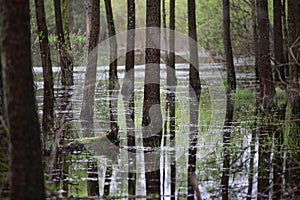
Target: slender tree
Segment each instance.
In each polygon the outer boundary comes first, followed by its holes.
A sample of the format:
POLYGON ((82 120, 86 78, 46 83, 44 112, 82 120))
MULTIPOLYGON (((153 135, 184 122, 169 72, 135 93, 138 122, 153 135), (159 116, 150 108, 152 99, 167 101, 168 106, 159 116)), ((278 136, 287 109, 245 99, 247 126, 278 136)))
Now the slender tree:
POLYGON ((46 136, 50 131, 53 131, 54 125, 54 97, 53 80, 53 76, 51 59, 49 43, 45 12, 44 4, 44 0, 35 0, 36 22, 37 22, 39 41, 41 58, 42 62, 43 72, 44 87, 43 112, 43 118, 42 122, 43 132, 46 136))
POLYGON ((135 156, 135 152, 133 147, 135 147, 135 126, 134 121, 135 123, 134 106, 135 105, 134 98, 135 94, 134 93, 134 66, 135 52, 134 54, 135 42, 135 0, 127 0, 127 37, 126 56, 125 71, 126 69, 125 79, 122 87, 121 94, 123 95, 124 105, 126 112, 127 139, 127 146, 133 150, 129 150, 128 159, 129 168, 133 171, 128 172, 128 191, 130 195, 135 195, 136 186, 136 174, 133 172, 136 168, 135 156))
POLYGON ((175 140, 176 114, 175 116, 176 110, 175 102, 176 100, 176 90, 177 80, 175 72, 175 17, 175 0, 170 0, 170 5, 169 3, 170 8, 169 23, 169 30, 170 28, 169 35, 169 53, 167 63, 168 61, 167 70, 167 86, 169 91, 167 94, 167 105, 166 107, 169 111, 169 122, 170 140, 170 144, 171 148, 174 148, 174 150, 171 154, 171 160, 172 162, 170 167, 171 169, 171 199, 175 199, 176 179, 176 166, 175 153, 176 155, 175 146, 175 140))
POLYGON ((119 91, 120 85, 119 87, 117 72, 117 43, 115 35, 116 35, 115 27, 112 10, 111 1, 107 0, 104 0, 105 2, 106 13, 108 29, 109 35, 110 51, 110 55, 109 76, 109 81, 110 101, 110 112, 111 128, 115 133, 113 134, 117 134, 118 127, 117 122, 117 104, 118 106, 117 98, 119 91))
POLYGON ((10 199, 45 199, 43 175, 42 154, 38 115, 37 114, 34 94, 32 69, 31 50, 30 15, 29 0, 10 1, 0 0, 0 44, 2 63, 4 98, 6 111, 7 115, 10 140, 10 199))
POLYGON ((236 78, 233 60, 232 45, 231 45, 230 22, 230 4, 229 0, 223 0, 223 39, 225 58, 225 62, 227 74, 227 83, 228 85, 226 97, 227 101, 226 110, 226 116, 224 125, 223 144, 223 170, 221 182, 222 192, 222 199, 225 200, 229 199, 228 193, 229 188, 230 158, 230 149, 231 131, 233 116, 234 107, 234 103, 231 96, 232 93, 235 93, 236 89, 236 78))
MULTIPOLYGON (((119 89, 120 87, 118 82, 117 69, 117 43, 115 35, 116 35, 115 27, 112 8, 111 1, 109 0, 104 0, 105 4, 106 17, 109 36, 110 52, 109 76, 109 84, 108 88, 109 92, 109 102, 110 120, 110 124, 112 132, 111 133, 109 139, 114 143, 118 142, 118 99, 119 89)), ((112 174, 112 170, 111 166, 108 166, 106 172, 106 177, 105 181, 106 183, 104 187, 104 195, 109 195, 110 182, 112 174)))
POLYGON ((61 1, 59 0, 54 0, 55 16, 56 28, 56 32, 58 39, 58 47, 60 59, 61 71, 62 73, 61 82, 63 86, 69 86, 73 85, 73 62, 67 47, 65 38, 65 34, 63 28, 62 16, 61 5, 61 1))
POLYGON ((69 5, 69 0, 62 0, 62 21, 64 33, 65 42, 67 49, 71 50, 70 39, 70 28, 69 24, 70 18, 69 14, 70 8, 69 10, 70 3, 69 5))
POLYGON ((282 15, 282 5, 281 0, 273 0, 273 5, 274 25, 274 58, 276 67, 275 76, 275 81, 280 84, 283 85, 285 81, 284 59, 283 44, 283 34, 282 15))
POLYGON ((235 92, 236 88, 236 79, 234 66, 233 59, 232 47, 231 43, 230 24, 230 5, 229 0, 223 0, 223 41, 224 45, 225 61, 227 74, 227 78, 228 90, 230 90, 230 92, 235 92))
POLYGON ((201 87, 199 73, 199 68, 197 40, 196 17, 196 5, 195 0, 188 0, 188 29, 190 40, 189 44, 190 52, 189 80, 190 88, 190 126, 189 145, 188 168, 188 195, 189 195, 188 199, 194 199, 194 192, 199 193, 199 189, 197 184, 193 183, 193 179, 190 177, 195 177, 196 165, 196 156, 197 150, 196 146, 197 144, 198 130, 199 108, 199 103, 201 91, 201 87))
MULTIPOLYGON (((160 147, 162 138, 162 117, 160 105, 160 38, 161 34, 159 29, 160 27, 160 14, 161 4, 160 0, 146 0, 146 28, 147 26, 146 35, 146 56, 145 60, 146 62, 144 90, 143 113, 142 121, 143 131, 143 145, 145 149, 145 156, 152 151, 154 147, 160 147)), ((148 195, 152 195, 156 194, 160 195, 160 168, 156 169, 153 169, 153 171, 146 171, 145 175, 146 177, 146 189, 148 195)), ((147 162, 154 163, 152 162, 159 163, 160 158, 154 161, 146 160, 145 163, 147 166, 147 162)))
MULTIPOLYGON (((87 24, 91 24, 87 28, 87 39, 88 43, 87 50, 86 69, 84 86, 83 99, 81 111, 80 116, 83 133, 84 137, 94 137, 94 100, 96 83, 97 63, 97 52, 93 51, 97 46, 99 41, 100 23, 100 0, 93 0, 91 1, 87 0, 86 3, 90 3, 91 7, 88 5, 86 5, 87 11, 87 24), (92 13, 89 15, 88 13, 92 13)), ((88 195, 94 196, 95 195, 99 195, 99 185, 98 180, 97 165, 96 161, 93 160, 88 162, 88 177, 92 179, 88 181, 88 195)))
POLYGON ((271 153, 271 145, 269 142, 269 138, 271 138, 273 129, 272 124, 273 109, 275 104, 275 89, 273 81, 272 74, 270 59, 269 54, 270 50, 269 35, 269 29, 268 25, 269 21, 268 14, 268 0, 261 0, 257 2, 257 13, 258 35, 258 64, 260 80, 260 104, 262 109, 260 113, 264 116, 262 119, 262 128, 259 134, 259 157, 258 186, 259 198, 264 198, 269 196, 270 186, 271 153))

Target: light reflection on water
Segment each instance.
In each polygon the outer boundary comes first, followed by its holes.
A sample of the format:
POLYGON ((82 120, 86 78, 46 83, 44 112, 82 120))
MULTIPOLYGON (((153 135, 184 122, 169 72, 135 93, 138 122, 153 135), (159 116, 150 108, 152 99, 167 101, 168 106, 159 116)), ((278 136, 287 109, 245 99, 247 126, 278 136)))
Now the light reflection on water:
MULTIPOLYGON (((207 84, 202 79, 202 93, 200 111, 200 119, 199 126, 197 162, 196 171, 200 189, 203 199, 211 199, 220 197, 220 179, 222 171, 222 138, 223 128, 220 123, 212 120, 224 114, 225 110, 223 108, 217 109, 217 107, 212 108, 215 102, 221 102, 225 99, 210 99, 210 96, 207 84)), ((176 171, 177 169, 176 191, 177 195, 184 195, 187 191, 187 166, 188 148, 189 116, 188 75, 188 64, 178 64, 176 67, 176 75, 178 79, 178 84, 176 94, 177 98, 176 107, 177 111, 176 126, 176 171)), ((230 189, 232 198, 245 198, 247 193, 248 175, 248 164, 250 155, 251 127, 249 120, 250 114, 248 118, 236 119, 236 126, 234 127, 233 134, 237 138, 233 140, 237 148, 233 157, 237 158, 232 165, 232 171, 235 175, 230 175, 230 189)), ((104 179, 106 166, 113 165, 113 172, 110 191, 111 196, 126 196, 127 192, 127 173, 128 169, 127 156, 126 152, 122 151, 117 156, 117 160, 113 163, 105 156, 97 154, 100 190, 100 195, 103 195, 104 179)), ((95 98, 95 133, 98 137, 110 129, 108 104, 109 98, 107 90, 108 81, 108 67, 101 66, 97 68, 97 78, 95 98)), ((73 151, 68 161, 70 170, 66 180, 73 184, 69 187, 70 195, 79 196, 87 196, 86 192, 81 190, 86 190, 88 156, 79 151, 73 151)), ((71 101, 72 109, 64 112, 72 117, 72 140, 80 138, 80 121, 79 119, 83 92, 85 67, 74 67, 74 83, 71 101)), ((135 109, 136 119, 135 123, 138 130, 141 130, 142 102, 143 97, 144 65, 140 65, 135 67, 135 88, 136 100, 135 109)), ((137 160, 137 182, 136 195, 145 196, 145 178, 144 174, 145 168, 143 164, 144 156, 139 150, 136 156, 137 160)), ((173 152, 171 147, 164 147, 162 153, 168 158, 160 161, 160 168, 166 170, 166 174, 164 180, 165 184, 165 195, 170 195, 170 152, 173 152)), ((121 145, 126 146, 126 135, 125 112, 122 97, 120 94, 118 100, 119 126, 119 130, 121 145)), ((36 92, 39 114, 42 115, 42 98, 43 91, 42 72, 41 68, 34 68, 34 72, 36 76, 36 92)), ((62 96, 60 81, 58 80, 60 76, 60 68, 54 67, 56 106, 56 112, 62 114, 59 108, 62 96)), ((165 98, 166 94, 165 77, 165 69, 162 64, 161 77, 161 100, 162 116, 165 116, 165 98)), ((124 66, 119 66, 119 80, 121 86, 124 76, 124 66)), ((141 131, 137 131, 138 137, 142 138, 141 131)), ((241 80, 244 80, 245 74, 240 74, 241 80)), ((223 65, 214 65, 215 68, 221 68, 223 65)), ((249 79, 252 81, 252 75, 249 79)))

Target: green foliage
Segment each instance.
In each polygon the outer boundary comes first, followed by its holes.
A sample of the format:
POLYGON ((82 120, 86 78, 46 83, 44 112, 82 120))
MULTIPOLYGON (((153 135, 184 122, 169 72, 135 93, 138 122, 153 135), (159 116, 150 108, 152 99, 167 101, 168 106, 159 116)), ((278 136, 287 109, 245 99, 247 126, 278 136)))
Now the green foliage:
MULTIPOLYGON (((207 1, 196 0, 196 14, 198 38, 198 43, 213 55, 223 55, 223 37, 222 39, 223 30, 222 1, 218 0, 205 0, 207 1)), ((252 22, 251 9, 248 1, 242 2, 239 0, 231 0, 231 33, 233 50, 235 57, 252 55, 252 22)), ((70 1, 69 8, 69 14, 70 18, 69 25, 72 49, 71 53, 74 58, 74 65, 85 65, 85 59, 86 36, 85 1, 70 1)), ((117 33, 126 31, 127 27, 127 19, 126 15, 127 11, 127 1, 119 0, 113 0, 112 3, 115 25, 117 33)), ((188 35, 188 24, 187 1, 176 1, 176 30, 188 35)), ((55 16, 53 2, 52 0, 45 0, 45 7, 47 24, 50 35, 55 35, 55 16)), ((146 2, 143 0, 136 0, 136 27, 138 28, 145 27, 146 2)), ((31 25, 32 29, 34 64, 35 66, 40 65, 40 60, 38 57, 38 47, 35 43, 35 38, 37 37, 36 26, 35 13, 31 11, 31 25)), ((106 22, 105 9, 103 4, 101 4, 101 27, 102 31, 106 32, 106 22)), ((53 56, 53 58, 57 58, 56 53, 56 48, 54 42, 55 38, 49 38, 53 56)), ((167 28, 169 23, 169 0, 166 1, 167 28)), ((31 1, 31 10, 34 10, 34 3, 31 1)), ((127 41, 118 41, 120 44, 127 41)))
POLYGON ((234 99, 236 104, 239 105, 244 104, 248 105, 250 104, 255 105, 256 97, 256 92, 254 90, 248 89, 243 89, 239 88, 236 91, 235 95, 234 93, 234 99))

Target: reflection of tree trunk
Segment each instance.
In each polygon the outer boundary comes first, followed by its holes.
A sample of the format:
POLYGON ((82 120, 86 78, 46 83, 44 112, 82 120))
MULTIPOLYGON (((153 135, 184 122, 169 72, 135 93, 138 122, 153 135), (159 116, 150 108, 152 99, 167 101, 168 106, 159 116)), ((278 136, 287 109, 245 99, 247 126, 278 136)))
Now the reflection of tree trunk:
MULTIPOLYGON (((146 56, 145 61, 146 61, 144 90, 143 113, 142 123, 143 129, 143 145, 147 150, 144 151, 145 157, 154 150, 155 147, 160 147, 162 138, 162 117, 160 105, 160 36, 161 35, 160 30, 156 29, 149 29, 149 27, 160 28, 160 12, 161 4, 160 0, 147 0, 146 11, 146 25, 148 29, 146 31, 146 56), (153 46, 158 48, 149 48, 153 46)), ((161 195, 160 184, 160 173, 159 164, 160 159, 158 157, 155 161, 151 160, 153 162, 159 162, 154 164, 156 168, 149 172, 147 169, 145 175, 146 177, 146 185, 147 195, 161 195)), ((145 161, 146 169, 147 167, 149 161, 145 161)), ((149 163, 150 166, 152 163, 149 163)))
POLYGON ((89 180, 87 182, 87 191, 89 196, 99 196, 99 189, 98 172, 98 165, 96 159, 91 154, 91 159, 90 157, 87 164, 88 168, 87 172, 88 174, 88 178, 89 180))
MULTIPOLYGON (((59 111, 59 115, 57 121, 57 128, 55 132, 55 138, 52 144, 50 156, 50 174, 49 179, 52 180, 56 184, 59 189, 60 185, 60 182, 62 182, 65 189, 68 189, 65 185, 69 185, 65 178, 66 174, 67 176, 66 170, 68 170, 68 166, 64 165, 67 163, 65 159, 67 158, 67 156, 63 150, 62 146, 63 148, 65 138, 69 138, 70 136, 70 129, 69 131, 70 123, 71 118, 72 120, 72 116, 70 113, 72 109, 71 100, 72 94, 73 92, 71 88, 67 89, 64 89, 60 92, 62 92, 61 106, 59 111)), ((68 190, 64 190, 67 192, 62 195, 67 195, 68 190)))
POLYGON ((234 101, 229 93, 227 93, 226 98, 227 99, 226 106, 226 114, 224 126, 223 141, 223 169, 221 181, 222 193, 222 200, 227 200, 229 199, 228 195, 229 191, 229 183, 230 163, 230 154, 231 156, 230 149, 230 145, 232 126, 234 107, 234 101))
POLYGON ((0 38, 0 54, 2 62, 3 82, 5 109, 7 116, 10 144, 10 199, 32 199, 34 194, 34 199, 45 199, 45 192, 42 160, 41 133, 39 129, 39 122, 34 93, 34 84, 32 71, 31 48, 30 17, 29 0, 19 1, 12 1, 0 0, 0 25, 1 29, 0 38))
POLYGON ((127 147, 132 150, 128 150, 128 162, 129 166, 128 179, 128 191, 129 195, 135 195, 136 187, 136 173, 134 172, 136 168, 136 158, 135 160, 136 155, 134 150, 135 144, 135 127, 134 120, 135 122, 134 107, 135 103, 134 102, 134 63, 135 55, 134 57, 135 39, 135 0, 127 0, 127 28, 128 32, 127 33, 126 61, 125 68, 126 72, 121 92, 123 96, 124 106, 126 115, 127 139, 127 147))
MULTIPOLYGON (((97 0, 91 0, 91 8, 87 7, 87 14, 90 10, 92 16, 87 16, 87 24, 90 24, 91 26, 87 26, 87 33, 89 33, 87 36, 88 45, 87 50, 87 58, 85 78, 84 86, 83 99, 81 111, 80 116, 83 135, 85 137, 94 137, 94 102, 95 90, 97 67, 97 51, 95 50, 98 44, 99 39, 100 15, 100 2, 97 0)), ((88 162, 88 179, 89 177, 88 184, 88 192, 93 192, 87 195, 99 195, 99 190, 96 189, 99 187, 98 180, 98 173, 96 167, 89 167, 90 166, 97 166, 96 161, 88 162)))
POLYGON ((299 11, 300 5, 300 1, 296 0, 288 0, 288 23, 289 45, 289 71, 289 84, 288 89, 289 97, 289 101, 291 108, 290 120, 291 120, 287 146, 288 150, 287 157, 286 170, 287 174, 286 178, 287 192, 291 195, 287 198, 291 198, 295 195, 300 195, 300 172, 299 168, 300 158, 299 148, 300 126, 300 99, 299 72, 300 67, 299 63, 300 59, 299 57, 300 51, 299 45, 300 27, 299 21, 300 15, 299 11))
POLYGON ((254 113, 255 118, 254 119, 252 131, 251 137, 250 148, 250 159, 249 164, 248 183, 248 187, 247 196, 247 200, 252 200, 253 185, 254 171, 254 161, 256 152, 257 136, 257 122, 258 118, 257 117, 259 109, 259 98, 257 93, 256 100, 256 105, 254 113))
MULTIPOLYGON (((112 143, 114 143, 118 142, 118 101, 119 87, 117 72, 117 43, 115 35, 116 35, 115 26, 114 22, 112 9, 111 2, 110 0, 105 0, 105 6, 107 22, 108 30, 109 34, 110 54, 109 77, 109 100, 110 122, 110 127, 112 131, 110 139, 112 143)), ((109 195, 109 189, 112 173, 112 167, 108 166, 106 170, 105 183, 105 187, 106 187, 104 192, 107 191, 108 193, 104 195, 109 195)))
POLYGON ((273 171, 273 190, 272 199, 282 199, 283 190, 283 186, 284 182, 283 181, 284 157, 282 149, 283 149, 284 143, 284 131, 283 129, 284 125, 283 123, 285 119, 286 109, 287 104, 285 101, 278 109, 278 113, 274 118, 274 123, 278 124, 274 133, 274 143, 273 166, 274 164, 273 171), (278 123, 275 122, 278 120, 278 123))
MULTIPOLYGON (((196 149, 198 133, 199 103, 200 96, 201 92, 201 87, 199 75, 198 51, 197 42, 196 20, 196 16, 195 11, 196 7, 195 0, 188 0, 188 21, 189 37, 191 38, 189 46, 190 50, 190 59, 189 76, 189 80, 190 90, 189 88, 190 96, 190 122, 189 145, 188 168, 188 173, 195 173, 196 169, 196 157, 197 149, 196 149)), ((194 199, 195 187, 194 189, 192 184, 190 180, 188 180, 188 195, 189 195, 188 199, 194 199)))
MULTIPOLYGON (((53 110, 54 108, 54 102, 53 79, 52 65, 51 61, 50 50, 48 36, 48 31, 46 23, 44 3, 44 0, 35 0, 35 4, 36 18, 38 28, 40 49, 43 71, 44 88, 43 101, 43 117, 42 124, 44 136, 47 136, 51 132, 53 132, 54 122, 53 110)), ((46 137, 44 137, 44 142, 46 142, 46 137)))
POLYGON ((62 85, 64 86, 68 86, 73 85, 73 62, 70 55, 69 50, 66 44, 63 27, 62 17, 61 6, 61 1, 59 0, 54 0, 55 16, 56 25, 56 29, 58 40, 58 47, 60 59, 61 71, 62 75, 61 80, 62 85))

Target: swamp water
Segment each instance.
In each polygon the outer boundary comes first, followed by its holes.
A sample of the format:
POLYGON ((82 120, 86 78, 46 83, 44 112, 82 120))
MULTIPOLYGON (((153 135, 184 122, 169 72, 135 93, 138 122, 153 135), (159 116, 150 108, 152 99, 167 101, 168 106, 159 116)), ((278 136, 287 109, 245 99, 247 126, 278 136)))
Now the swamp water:
MULTIPOLYGON (((126 125, 125 112, 122 95, 118 95, 118 120, 120 143, 120 148, 108 143, 95 144, 88 140, 84 140, 81 132, 80 114, 84 87, 85 67, 74 67, 74 87, 68 91, 68 101, 63 101, 65 96, 59 80, 60 76, 60 68, 53 68, 55 77, 55 91, 56 105, 55 112, 56 120, 55 124, 58 128, 62 118, 67 119, 69 130, 64 137, 65 145, 71 144, 75 141, 83 142, 88 148, 71 148, 71 150, 65 150, 61 164, 61 172, 56 184, 52 184, 52 181, 46 181, 50 196, 63 196, 79 198, 87 197, 88 182, 94 180, 88 174, 88 163, 96 161, 97 165, 93 173, 98 173, 99 189, 100 197, 104 195, 105 188, 109 183, 109 198, 128 199, 128 154, 126 150, 126 125), (107 169, 113 170, 108 182, 105 177, 107 169), (112 145, 112 149, 102 145, 112 145), (61 102, 68 103, 62 107, 61 102), (97 145, 102 146, 102 148, 93 147, 97 145), (104 151, 109 148, 110 153, 104 151), (86 143, 92 143, 91 147, 86 143)), ((223 159, 223 141, 224 123, 226 110, 225 89, 218 73, 223 68, 222 64, 206 65, 200 73, 202 88, 200 101, 199 128, 197 150, 196 174, 203 199, 221 199, 221 183, 223 159)), ((239 86, 235 99, 233 122, 230 128, 231 135, 230 144, 230 157, 229 184, 229 199, 246 199, 248 194, 249 176, 253 178, 253 184, 252 197, 256 198, 257 176, 257 166, 258 154, 254 154, 254 164, 251 169, 250 163, 251 157, 251 140, 257 152, 257 139, 252 140, 254 133, 259 127, 255 127, 255 87, 254 72, 243 72, 237 74, 239 86)), ((155 166, 161 169, 161 195, 163 199, 170 199, 170 175, 170 165, 175 157, 176 165, 176 199, 187 199, 187 169, 189 138, 189 117, 188 64, 176 64, 176 74, 178 83, 176 89, 176 101, 175 156, 170 156, 173 151, 168 142, 156 152, 160 160, 155 166)), ((136 195, 141 199, 146 199, 145 171, 147 167, 144 162, 145 157, 142 152, 142 135, 141 131, 144 75, 144 65, 137 65, 135 69, 135 112, 136 140, 137 150, 135 154, 136 162, 136 195)), ((98 66, 97 71, 97 78, 94 108, 94 131, 96 137, 101 137, 110 130, 109 100, 108 85, 108 67, 98 66)), ((42 103, 43 95, 42 68, 36 67, 34 71, 36 79, 36 91, 39 113, 42 117, 42 103)), ((166 120, 165 106, 167 89, 165 85, 166 70, 164 65, 161 65, 161 109, 164 122, 166 120)), ((51 162, 49 157, 45 157, 45 178, 48 179, 51 162)), ((119 66, 119 81, 121 87, 124 79, 124 66, 119 66)), ((46 147, 51 145, 52 141, 46 141, 46 147)))

